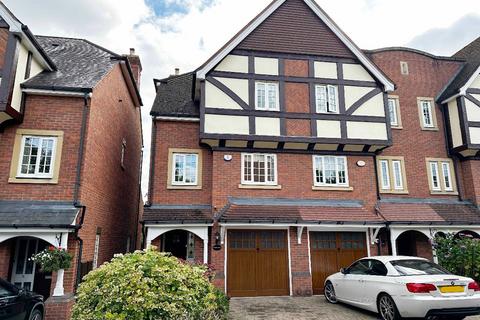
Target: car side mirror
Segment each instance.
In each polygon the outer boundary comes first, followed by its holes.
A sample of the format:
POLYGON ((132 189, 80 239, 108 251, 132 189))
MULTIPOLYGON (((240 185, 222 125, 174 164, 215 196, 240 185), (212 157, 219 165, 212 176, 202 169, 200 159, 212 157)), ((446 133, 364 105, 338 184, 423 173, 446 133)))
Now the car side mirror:
POLYGON ((347 270, 348 269, 342 268, 341 267, 340 272, 345 275, 348 273, 347 270))

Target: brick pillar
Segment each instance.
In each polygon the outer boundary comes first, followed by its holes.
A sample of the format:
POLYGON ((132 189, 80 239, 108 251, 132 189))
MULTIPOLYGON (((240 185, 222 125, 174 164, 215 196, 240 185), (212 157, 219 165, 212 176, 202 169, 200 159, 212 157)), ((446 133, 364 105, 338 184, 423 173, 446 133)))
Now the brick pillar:
POLYGON ((204 244, 203 239, 200 238, 196 235, 194 235, 194 259, 196 263, 203 264, 204 262, 204 250, 203 252, 204 244))
MULTIPOLYGON (((224 291, 225 289, 225 275, 224 271, 225 261, 224 256, 225 258, 226 242, 222 246, 221 250, 217 251, 213 250, 210 251, 210 262, 215 270, 215 278, 213 284, 221 290, 224 291)), ((215 233, 220 231, 220 227, 217 225, 212 228, 212 232, 210 236, 210 249, 215 243, 215 233)))
POLYGON ((4 279, 8 280, 12 250, 12 240, 8 240, 1 243, 0 244, 0 277, 4 279))
POLYGON ((292 291, 294 296, 309 296, 313 294, 312 283, 312 276, 310 272, 310 265, 308 243, 308 229, 304 227, 301 237, 301 244, 298 243, 297 232, 297 227, 290 227, 290 249, 292 285, 292 291))
POLYGON ((56 297, 52 296, 56 281, 57 273, 53 271, 52 276, 51 297, 47 299, 45 303, 46 309, 46 320, 66 320, 70 319, 71 311, 75 301, 74 293, 77 270, 77 265, 79 256, 78 243, 75 239, 75 235, 71 234, 68 237, 68 246, 67 244, 68 251, 73 257, 71 268, 65 270, 64 277, 64 296, 56 297))

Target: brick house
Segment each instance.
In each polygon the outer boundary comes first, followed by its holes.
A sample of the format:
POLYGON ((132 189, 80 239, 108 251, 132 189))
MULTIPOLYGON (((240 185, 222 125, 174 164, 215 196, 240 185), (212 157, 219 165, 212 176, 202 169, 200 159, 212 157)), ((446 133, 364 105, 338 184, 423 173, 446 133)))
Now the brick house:
POLYGON ((151 112, 153 122, 149 196, 142 220, 147 245, 151 244, 178 257, 212 264, 216 270, 216 284, 231 296, 286 295, 308 295, 322 293, 325 278, 360 257, 384 254, 420 255, 435 259, 430 240, 439 232, 480 234, 480 219, 477 190, 480 180, 477 156, 480 134, 478 130, 480 39, 452 57, 440 57, 407 48, 390 48, 368 51, 359 49, 313 0, 275 0, 196 71, 154 81, 157 93, 151 112))
POLYGON ((138 89, 141 67, 139 58, 133 51, 128 55, 119 55, 86 40, 56 37, 36 36, 24 25, 0 2, 0 68, 1 72, 0 99, 0 276, 19 286, 41 293, 46 297, 47 319, 67 319, 73 302, 73 295, 82 275, 89 270, 112 258, 114 254, 129 251, 137 247, 139 206, 141 200, 140 185, 140 169, 142 142, 141 121, 141 100, 138 89), (66 248, 74 257, 71 268, 51 274, 42 273, 29 259, 31 255, 48 246, 66 248))

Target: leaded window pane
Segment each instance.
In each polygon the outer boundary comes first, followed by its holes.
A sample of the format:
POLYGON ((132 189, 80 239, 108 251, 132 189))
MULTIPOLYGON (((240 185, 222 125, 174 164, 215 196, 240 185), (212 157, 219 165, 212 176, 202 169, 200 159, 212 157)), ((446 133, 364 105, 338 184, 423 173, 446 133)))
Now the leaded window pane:
POLYGON ((337 87, 333 86, 328 86, 328 111, 331 112, 336 113, 338 109, 337 106, 338 106, 337 99, 337 87))
POLYGON ((391 125, 396 126, 398 125, 397 110, 396 104, 396 100, 394 99, 388 99, 388 103, 390 119, 391 125))
POLYGON ((396 190, 400 190, 403 189, 403 179, 402 175, 401 162, 396 160, 394 160, 393 162, 392 160, 393 171, 394 183, 394 187, 396 190))
POLYGON ((435 190, 439 190, 440 188, 439 176, 438 171, 438 166, 437 162, 431 162, 430 164, 432 183, 432 189, 435 190))
POLYGON ((381 173, 382 189, 386 190, 390 189, 390 181, 389 170, 388 161, 386 160, 382 160, 380 163, 381 169, 381 173))
POLYGON ((448 162, 443 162, 442 165, 443 174, 444 178, 444 186, 446 191, 451 191, 453 190, 452 183, 451 179, 450 166, 448 162))
POLYGON ((317 113, 326 113, 327 111, 327 90, 326 86, 316 86, 316 107, 317 113))

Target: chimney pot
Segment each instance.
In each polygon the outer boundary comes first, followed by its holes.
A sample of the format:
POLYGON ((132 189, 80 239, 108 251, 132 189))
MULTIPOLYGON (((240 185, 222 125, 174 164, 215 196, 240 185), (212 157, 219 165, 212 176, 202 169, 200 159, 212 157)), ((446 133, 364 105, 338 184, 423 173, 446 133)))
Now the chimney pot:
POLYGON ((135 55, 135 48, 130 48, 130 55, 135 55))
POLYGON ((175 74, 177 77, 180 73, 180 69, 179 68, 175 68, 175 74))

